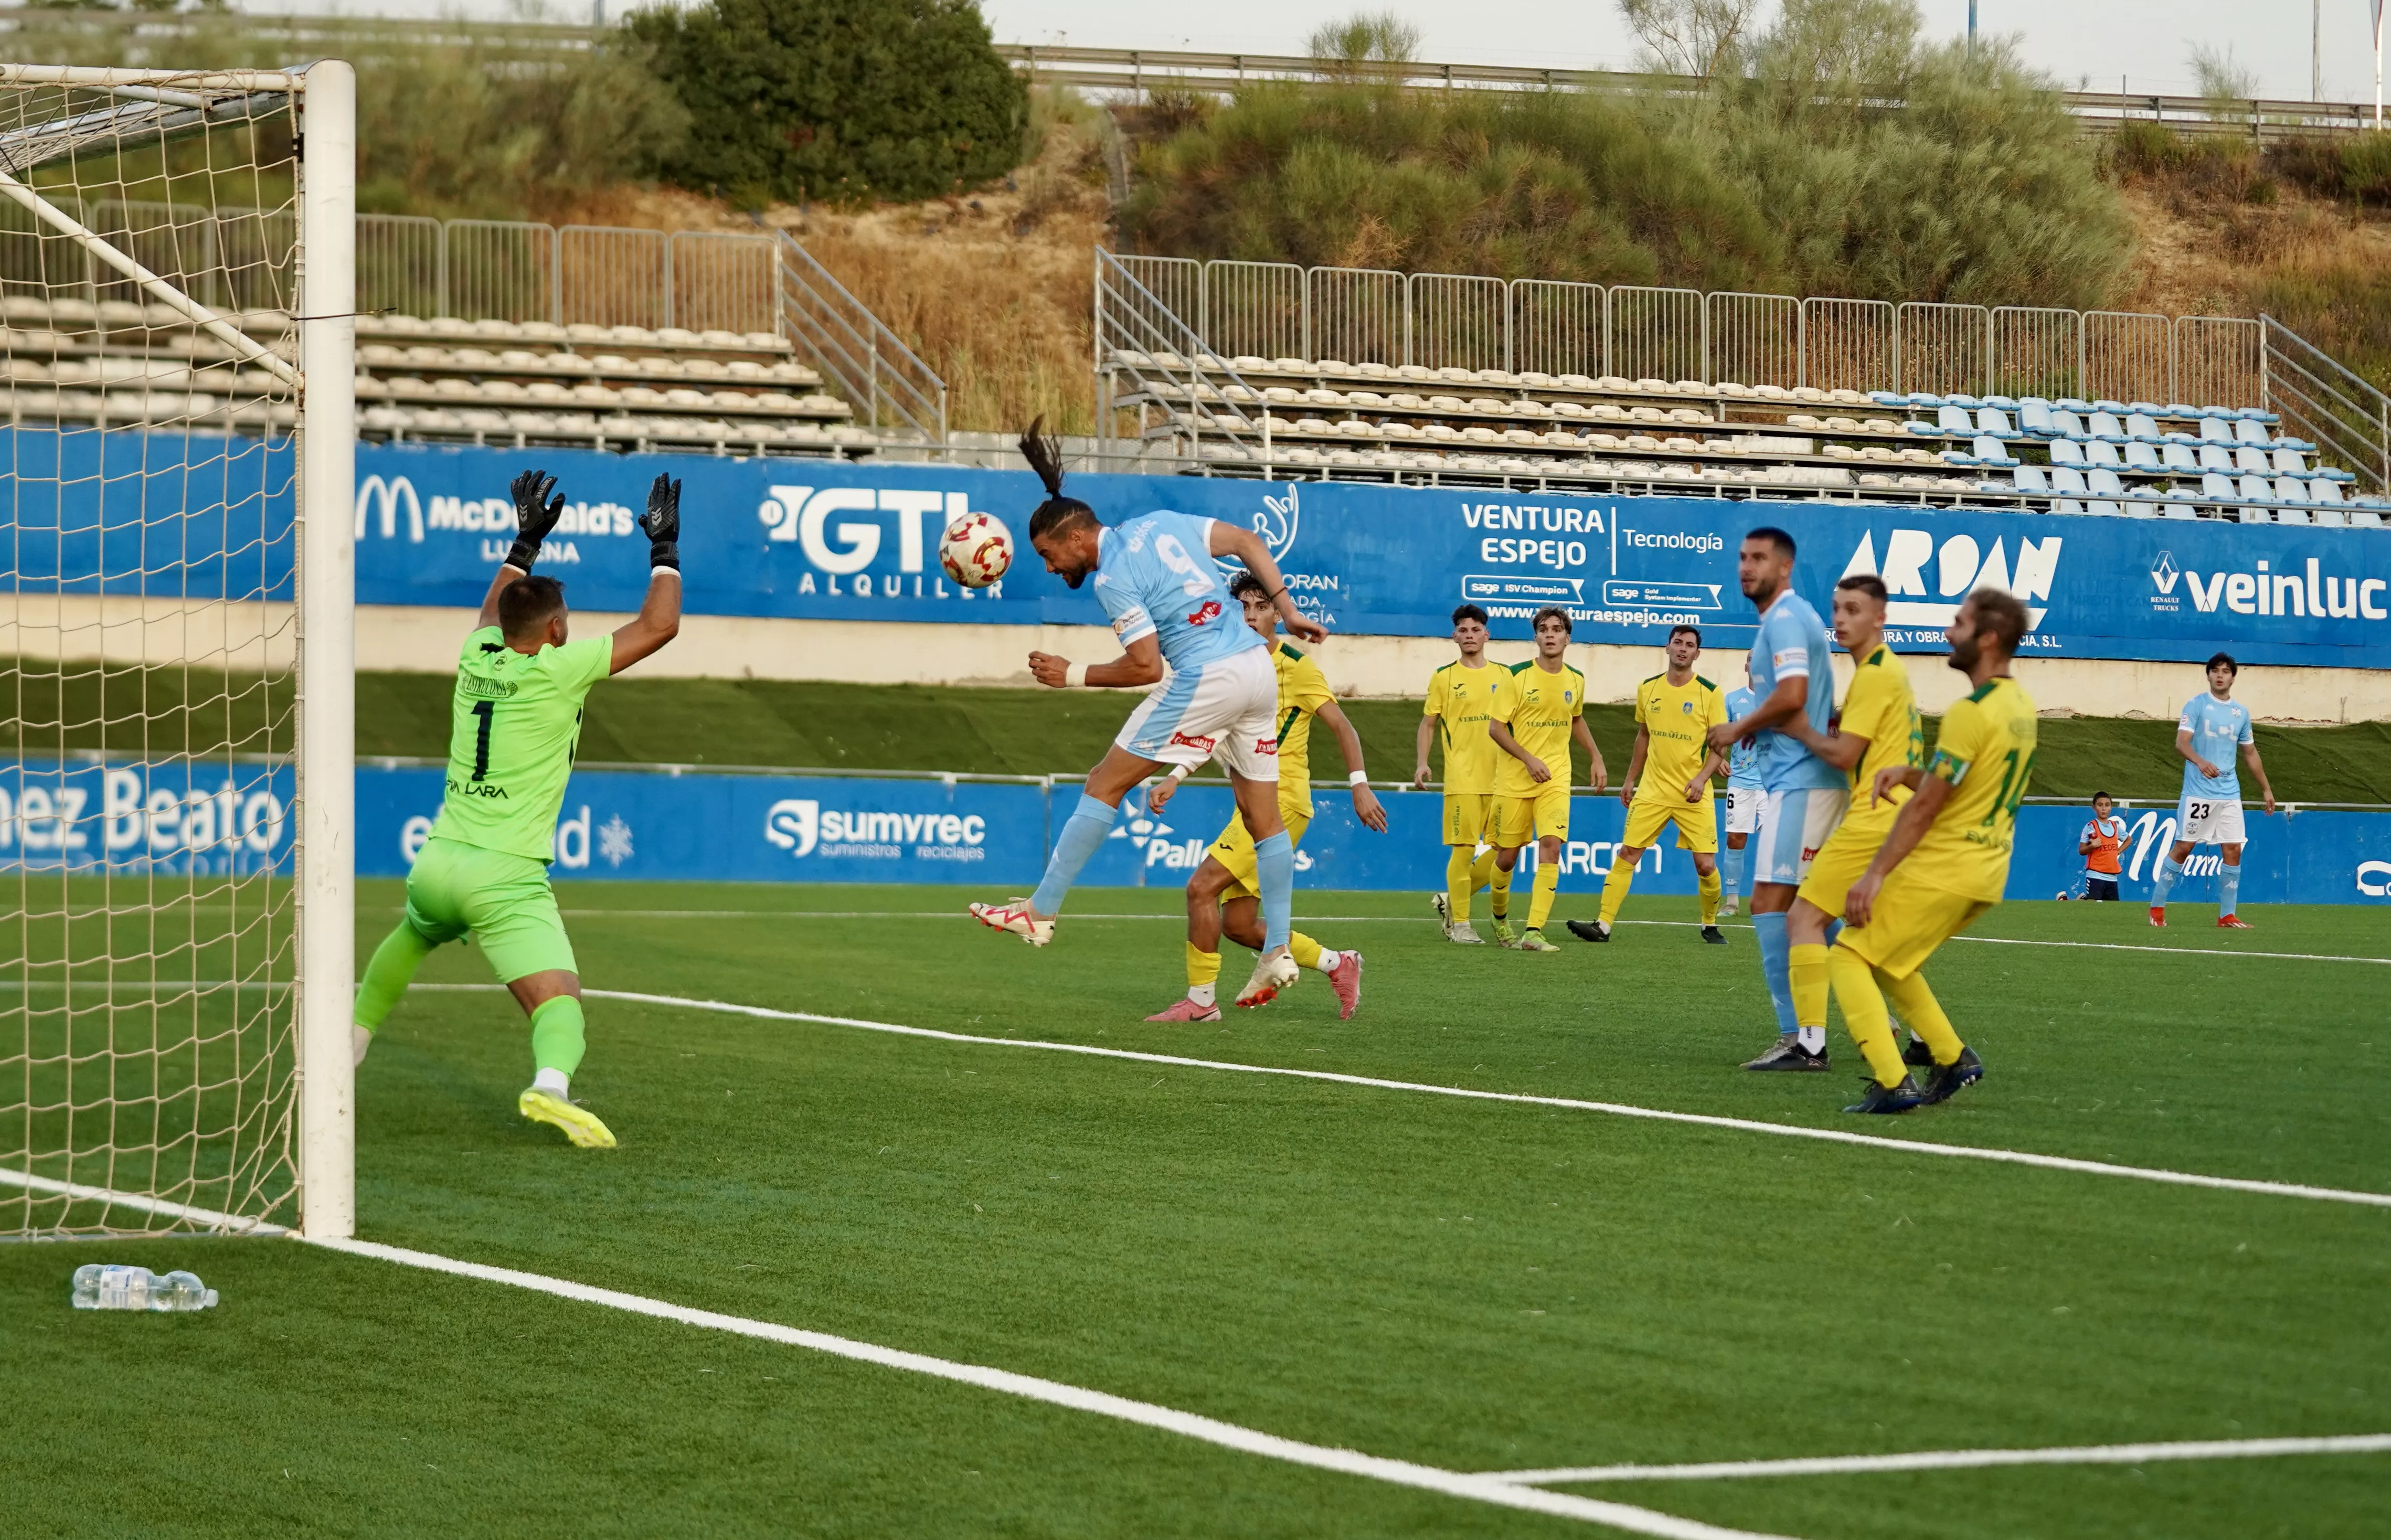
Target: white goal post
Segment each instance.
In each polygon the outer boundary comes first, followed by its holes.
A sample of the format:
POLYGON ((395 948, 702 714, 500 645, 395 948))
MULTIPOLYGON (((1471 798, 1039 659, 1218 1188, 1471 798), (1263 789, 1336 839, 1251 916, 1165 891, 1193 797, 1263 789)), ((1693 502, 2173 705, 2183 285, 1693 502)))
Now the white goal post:
POLYGON ((0 744, 0 1238, 82 1234, 354 1232, 354 1106, 349 1022, 354 961, 355 71, 328 60, 296 72, 0 66, 0 530, 1 675, 11 723, 0 744))

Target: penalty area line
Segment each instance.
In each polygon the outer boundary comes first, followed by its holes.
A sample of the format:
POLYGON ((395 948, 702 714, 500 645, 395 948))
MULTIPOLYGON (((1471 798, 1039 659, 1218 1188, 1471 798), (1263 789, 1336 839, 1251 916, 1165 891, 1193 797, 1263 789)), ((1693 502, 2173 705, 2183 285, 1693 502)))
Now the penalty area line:
POLYGON ((1544 1491, 1533 1486, 1293 1440, 1172 1408, 998 1368, 962 1363, 810 1330, 699 1309, 540 1275, 361 1240, 320 1239, 304 1242, 331 1251, 522 1289, 675 1323, 819 1352, 849 1360, 942 1379, 1168 1432, 1247 1455, 1492 1505, 1586 1521, 1663 1540, 1789 1540, 1785 1537, 1721 1527, 1629 1505, 1544 1491))
POLYGON ((2140 1465, 2148 1463, 2329 1455, 2391 1453, 2391 1433, 2177 1442, 2066 1447, 1928 1451, 1876 1456, 1829 1456, 1692 1464, 1561 1468, 1489 1473, 1489 1479, 1509 1482, 1540 1484, 1647 1481, 1711 1480, 2062 1465, 2140 1465))
MULTIPOLYGON (((1242 1063, 1044 1040, 1003 1038, 730 1003, 633 991, 584 988, 584 997, 847 1028, 929 1040, 1009 1049, 1043 1051, 1230 1073, 1283 1077, 1373 1089, 1526 1106, 1551 1106, 1656 1121, 1829 1143, 1916 1155, 1971 1159, 2168 1184, 2391 1209, 2391 1194, 2210 1175, 2005 1149, 1892 1138, 1829 1129, 1549 1095, 1480 1090, 1288 1066, 1242 1063)), ((433 988, 483 990, 500 988, 494 985, 446 985, 433 988)))

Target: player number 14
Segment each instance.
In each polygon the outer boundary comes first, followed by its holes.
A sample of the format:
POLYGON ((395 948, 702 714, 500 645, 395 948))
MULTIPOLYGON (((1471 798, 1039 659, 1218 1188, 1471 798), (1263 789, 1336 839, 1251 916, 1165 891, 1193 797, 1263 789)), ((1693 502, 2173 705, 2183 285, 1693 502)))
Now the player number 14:
POLYGON ((1982 823, 1989 825, 2005 813, 2013 822, 2030 781, 2033 756, 2029 755, 2021 767, 2018 749, 2012 748, 2005 753, 2003 778, 1993 804, 1982 823))

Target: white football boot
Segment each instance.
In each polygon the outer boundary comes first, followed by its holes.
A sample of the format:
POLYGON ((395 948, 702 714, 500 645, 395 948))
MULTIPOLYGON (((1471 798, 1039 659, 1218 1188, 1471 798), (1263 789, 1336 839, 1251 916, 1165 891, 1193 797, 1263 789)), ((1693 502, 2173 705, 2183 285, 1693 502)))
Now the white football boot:
POLYGON ((1034 948, 1046 946, 1052 940, 1055 921, 1036 917, 1030 909, 1028 899, 1019 898, 1002 904, 971 903, 969 912, 982 924, 995 929, 1018 936, 1034 948))

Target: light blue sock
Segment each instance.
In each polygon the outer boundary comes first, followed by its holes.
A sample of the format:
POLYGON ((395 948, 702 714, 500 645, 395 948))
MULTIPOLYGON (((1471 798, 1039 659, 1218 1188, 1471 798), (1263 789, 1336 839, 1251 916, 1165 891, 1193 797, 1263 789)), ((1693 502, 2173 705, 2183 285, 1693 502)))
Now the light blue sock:
POLYGON ((2219 886, 2219 916, 2233 916, 2236 912, 2240 876, 2240 867, 2234 864, 2223 864, 2220 871, 2219 886))
POLYGON ((1798 1027, 1790 983, 1790 948, 1786 916, 1782 913, 1757 913, 1752 916, 1765 981, 1773 1001, 1781 1034, 1790 1037, 1797 1034, 1798 1027))
POLYGON ((2182 867, 2163 855, 2154 873, 2150 903, 2152 908, 2164 908, 2168 900, 2167 896, 2175 883, 2182 874, 2182 867))
POLYGON ((1824 930, 1825 938, 1824 943, 1829 949, 1832 948, 1844 926, 1843 921, 1839 918, 1830 918, 1826 924, 1824 930))
POLYGON ((1749 845, 1742 848, 1728 848, 1725 852, 1722 863, 1723 884, 1723 897, 1732 898, 1739 894, 1750 851, 1749 845))
POLYGON ((1082 867, 1107 837, 1118 809, 1084 793, 1057 840, 1044 875, 1031 899, 1031 907, 1040 916, 1055 916, 1082 867))
POLYGON ((1288 835, 1284 831, 1258 842, 1255 847, 1259 897, 1264 918, 1265 951, 1287 945, 1291 932, 1292 886, 1295 853, 1288 835))

